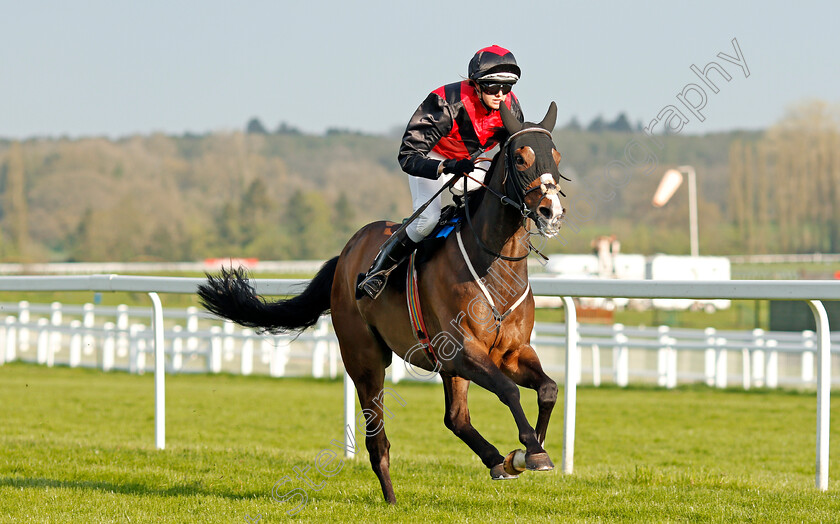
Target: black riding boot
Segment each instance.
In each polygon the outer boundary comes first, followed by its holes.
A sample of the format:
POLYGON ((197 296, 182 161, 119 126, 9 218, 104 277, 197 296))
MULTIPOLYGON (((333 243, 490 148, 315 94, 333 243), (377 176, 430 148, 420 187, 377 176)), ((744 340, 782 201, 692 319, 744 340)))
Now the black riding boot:
POLYGON ((417 244, 408 237, 405 230, 394 234, 386 240, 367 273, 358 286, 359 290, 364 292, 373 299, 377 298, 384 288, 389 274, 416 249, 417 244))

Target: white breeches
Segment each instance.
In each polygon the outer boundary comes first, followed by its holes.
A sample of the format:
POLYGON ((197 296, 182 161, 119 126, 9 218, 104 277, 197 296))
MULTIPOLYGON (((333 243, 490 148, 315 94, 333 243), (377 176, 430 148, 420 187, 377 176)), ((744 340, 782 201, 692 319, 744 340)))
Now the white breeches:
MULTIPOLYGON (((417 243, 430 234, 440 219, 443 193, 441 193, 429 205, 412 223, 408 225, 406 231, 409 238, 417 243)), ((442 174, 438 179, 434 180, 413 176, 409 176, 409 187, 412 198, 413 210, 417 209, 429 200, 440 188, 448 183, 455 174, 442 174)), ((467 193, 482 187, 474 181, 465 177, 456 183, 450 190, 453 194, 463 195, 465 182, 467 193)), ((490 161, 482 161, 477 164, 475 169, 471 172, 470 176, 483 183, 490 161)), ((434 159, 441 160, 445 158, 433 152, 427 156, 434 159)))

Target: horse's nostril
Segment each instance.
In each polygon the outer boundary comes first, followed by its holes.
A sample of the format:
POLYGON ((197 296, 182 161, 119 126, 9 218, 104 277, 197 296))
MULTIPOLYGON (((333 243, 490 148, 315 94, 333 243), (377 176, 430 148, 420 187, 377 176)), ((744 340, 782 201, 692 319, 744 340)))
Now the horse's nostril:
POLYGON ((544 206, 540 206, 538 209, 539 214, 543 216, 546 220, 550 220, 552 217, 552 211, 550 207, 544 206))

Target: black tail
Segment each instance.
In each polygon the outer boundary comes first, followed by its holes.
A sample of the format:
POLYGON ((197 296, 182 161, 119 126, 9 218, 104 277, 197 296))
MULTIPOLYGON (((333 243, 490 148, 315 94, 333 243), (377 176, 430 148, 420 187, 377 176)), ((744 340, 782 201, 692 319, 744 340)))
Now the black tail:
POLYGON ((324 264, 302 293, 289 299, 275 302, 268 302, 257 296, 254 287, 250 284, 244 268, 222 270, 218 278, 207 274, 207 283, 199 285, 197 293, 204 308, 215 315, 232 321, 242 326, 259 329, 271 333, 282 333, 299 332, 315 324, 321 315, 330 310, 330 298, 332 285, 338 260, 337 256, 324 264))

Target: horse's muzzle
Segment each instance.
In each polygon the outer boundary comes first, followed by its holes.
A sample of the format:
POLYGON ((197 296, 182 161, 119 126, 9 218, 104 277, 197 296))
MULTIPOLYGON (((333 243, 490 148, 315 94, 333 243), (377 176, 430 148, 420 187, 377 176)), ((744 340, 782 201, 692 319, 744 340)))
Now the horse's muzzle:
POLYGON ((541 235, 546 238, 552 238, 557 234, 562 226, 563 219, 565 218, 565 212, 561 212, 560 215, 550 220, 547 220, 540 216, 536 224, 538 230, 541 235))
POLYGON ((541 176, 541 186, 543 197, 537 209, 537 227, 541 235, 547 238, 555 236, 559 231, 563 219, 565 215, 565 211, 559 199, 559 189, 550 174, 546 173, 541 176))

